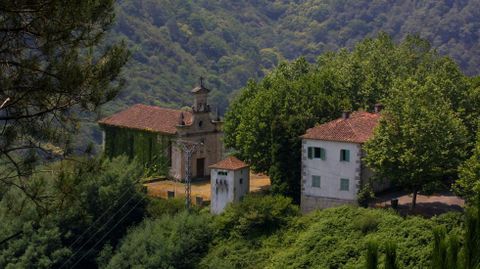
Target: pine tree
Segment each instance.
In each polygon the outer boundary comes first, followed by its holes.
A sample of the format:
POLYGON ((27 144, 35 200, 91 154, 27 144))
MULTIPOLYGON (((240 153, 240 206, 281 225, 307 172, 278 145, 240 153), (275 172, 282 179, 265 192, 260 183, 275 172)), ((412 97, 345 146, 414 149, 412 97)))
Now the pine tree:
POLYGON ((70 134, 78 129, 79 114, 85 115, 85 111, 93 111, 100 105, 112 99, 122 85, 122 80, 118 78, 121 68, 127 62, 128 52, 123 44, 113 44, 108 47, 101 46, 100 42, 103 35, 114 20, 114 0, 74 1, 48 0, 28 1, 10 0, 0 2, 0 126, 0 159, 5 165, 0 176, 3 181, 20 176, 28 176, 37 160, 44 157, 53 158, 62 157, 69 152, 68 147, 71 143, 70 134))

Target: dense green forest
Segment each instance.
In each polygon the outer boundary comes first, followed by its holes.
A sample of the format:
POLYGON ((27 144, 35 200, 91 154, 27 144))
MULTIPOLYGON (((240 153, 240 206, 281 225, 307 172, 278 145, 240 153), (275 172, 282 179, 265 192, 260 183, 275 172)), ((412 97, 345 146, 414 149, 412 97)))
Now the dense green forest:
POLYGON ((352 48, 355 43, 369 36, 374 36, 380 31, 385 31, 398 42, 408 34, 417 34, 430 41, 440 54, 452 56, 468 75, 479 74, 480 57, 477 53, 480 49, 480 3, 476 1, 394 1, 388 0, 370 1, 298 0, 294 1, 276 0, 221 1, 209 0, 192 1, 188 0, 121 0, 117 8, 117 22, 110 33, 111 39, 126 41, 133 54, 124 71, 128 79, 128 84, 117 100, 104 109, 106 114, 134 103, 142 103, 166 106, 177 106, 190 105, 188 92, 201 75, 206 76, 209 87, 213 89, 212 102, 224 112, 231 94, 245 86, 248 79, 259 79, 282 60, 291 60, 303 55, 309 61, 315 61, 319 54, 328 51, 335 51, 343 47, 352 48))
MULTIPOLYGON (((480 57, 477 53, 480 49, 480 3, 476 1, 393 1, 389 0, 371 1, 298 0, 294 1, 276 0, 221 1, 209 0, 194 1, 188 0, 120 0, 116 7, 116 23, 109 32, 109 42, 124 40, 133 54, 123 71, 127 83, 116 99, 103 107, 101 115, 109 115, 132 104, 139 103, 171 107, 191 106, 189 91, 197 82, 200 76, 206 77, 208 87, 212 89, 210 104, 223 115, 231 99, 239 89, 243 88, 249 79, 259 80, 281 62, 303 56, 310 62, 314 62, 322 52, 335 51, 343 47, 352 48, 355 43, 367 37, 372 37, 382 30, 399 42, 409 34, 418 34, 429 41, 443 55, 449 55, 458 63, 467 75, 479 74, 480 57)), ((90 116, 84 123, 78 148, 92 140, 100 144, 101 134, 95 122, 90 116)))
POLYGON ((475 74, 478 27, 470 23, 478 16, 478 4, 471 2, 410 2, 284 1, 158 1, 116 2, 112 0, 72 1, 42 0, 35 3, 14 0, 0 3, 0 35, 6 42, 0 43, 0 122, 3 126, 0 137, 0 268, 378 268, 423 268, 476 269, 480 264, 480 140, 479 121, 480 79, 463 74, 475 74), (188 89, 199 75, 206 75, 213 91, 212 101, 224 108, 235 91, 242 88, 225 117, 226 143, 255 168, 271 175, 273 186, 269 192, 246 196, 241 202, 229 205, 221 215, 210 214, 208 207, 184 211, 184 201, 176 199, 163 200, 149 197, 142 182, 149 170, 125 156, 109 158, 87 151, 82 154, 71 154, 72 134, 82 117, 98 111, 98 107, 114 98, 124 83, 120 71, 128 83, 116 100, 104 107, 104 114, 135 102, 172 106, 186 105, 188 89), (411 191, 433 189, 446 180, 455 180, 454 190, 468 201, 465 212, 452 212, 430 218, 403 216, 392 209, 378 209, 344 206, 300 214, 297 201, 300 169, 299 135, 314 124, 335 118, 342 109, 370 109, 379 100, 385 103, 384 118, 366 150, 375 157, 367 161, 377 172, 392 174, 398 186, 411 191), (438 54, 427 40, 405 34, 422 25, 418 32, 439 49, 438 54), (103 46, 102 36, 109 27, 108 46, 103 46), (132 58, 126 64, 129 55, 121 39, 132 51, 132 58), (460 64, 455 62, 442 54, 452 55, 460 64), (377 33, 381 29, 393 36, 377 33), (113 25, 115 8, 118 20, 113 25), (343 46, 347 48, 324 54, 343 46), (362 38, 375 33, 375 38, 362 38))

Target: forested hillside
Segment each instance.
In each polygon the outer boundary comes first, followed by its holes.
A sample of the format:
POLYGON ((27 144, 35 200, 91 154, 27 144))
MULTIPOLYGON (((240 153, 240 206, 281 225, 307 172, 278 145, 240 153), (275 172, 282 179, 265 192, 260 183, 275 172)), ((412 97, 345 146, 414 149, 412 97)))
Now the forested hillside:
POLYGON ((281 60, 290 60, 304 55, 310 62, 323 52, 348 47, 367 36, 372 36, 383 30, 399 41, 409 33, 416 33, 429 40, 440 53, 453 57, 468 75, 479 74, 480 62, 480 1, 431 0, 427 1, 403 1, 381 0, 376 1, 303 0, 290 1, 282 0, 250 0, 242 1, 226 0, 222 1, 210 0, 125 0, 118 3, 117 10, 117 22, 110 34, 110 40, 125 39, 132 52, 132 56, 124 71, 129 83, 116 101, 109 104, 102 113, 107 114, 134 103, 145 103, 166 106, 181 106, 190 104, 188 92, 202 74, 207 78, 208 86, 213 89, 212 100, 224 112, 231 94, 245 85, 248 79, 260 78, 281 60))

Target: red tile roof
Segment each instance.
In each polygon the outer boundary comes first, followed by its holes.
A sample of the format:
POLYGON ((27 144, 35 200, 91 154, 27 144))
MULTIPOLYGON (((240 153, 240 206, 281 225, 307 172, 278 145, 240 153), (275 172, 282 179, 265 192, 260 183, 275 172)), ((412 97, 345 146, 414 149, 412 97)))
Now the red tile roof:
POLYGON ((124 128, 136 129, 140 130, 170 134, 176 134, 176 126, 179 125, 181 114, 183 112, 185 124, 190 125, 192 116, 191 112, 154 106, 150 106, 141 104, 136 104, 136 105, 105 118, 101 119, 98 123, 102 125, 113 126, 124 128))
POLYGON ((353 112, 347 119, 341 118, 316 126, 307 130, 306 134, 300 137, 306 139, 322 140, 359 143, 365 143, 373 134, 373 130, 377 125, 381 114, 359 111, 357 112, 353 112))
POLYGON ((244 163, 244 162, 233 156, 230 156, 225 159, 215 164, 209 166, 209 168, 217 169, 234 170, 242 169, 243 168, 248 167, 248 165, 244 163))

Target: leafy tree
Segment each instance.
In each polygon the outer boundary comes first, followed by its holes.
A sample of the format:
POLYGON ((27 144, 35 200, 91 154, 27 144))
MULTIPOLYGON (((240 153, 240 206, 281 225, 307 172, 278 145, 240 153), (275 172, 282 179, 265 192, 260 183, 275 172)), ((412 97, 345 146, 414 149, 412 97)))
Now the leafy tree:
POLYGON ((321 74, 314 74, 312 68, 304 59, 300 59, 289 64, 283 63, 260 83, 250 82, 232 105, 226 115, 224 128, 226 145, 235 148, 239 156, 252 165, 253 170, 269 173, 272 181, 272 188, 274 192, 288 195, 294 197, 298 202, 300 187, 299 181, 300 173, 301 154, 300 150, 301 142, 300 136, 306 129, 312 126, 317 122, 321 122, 332 118, 336 111, 341 110, 337 106, 338 96, 329 96, 322 90, 330 81, 322 79, 321 74))
POLYGON ((57 0, 53 1, 45 0, 32 2, 12 0, 0 2, 0 102, 1 106, 0 115, 1 130, 0 141, 0 158, 3 168, 0 178, 5 182, 17 176, 28 176, 32 169, 31 165, 40 157, 60 157, 69 153, 70 133, 78 128, 78 112, 87 110, 92 111, 115 96, 122 83, 118 76, 129 55, 123 43, 106 47, 99 47, 100 41, 105 32, 114 20, 113 0, 78 1, 69 2, 57 0))
POLYGON ((2 222, 0 232, 0 267, 50 268, 67 267, 94 267, 96 256, 106 243, 115 247, 121 237, 125 234, 128 227, 140 222, 146 214, 146 198, 138 182, 143 171, 142 167, 135 162, 129 162, 126 157, 109 160, 89 159, 78 159, 74 161, 65 161, 42 168, 49 173, 35 175, 28 183, 29 193, 33 193, 42 199, 31 199, 17 188, 11 188, 0 196, 0 218, 2 222))
POLYGON ((476 201, 477 198, 480 194, 480 130, 477 135, 477 139, 473 153, 474 154, 459 167, 459 178, 456 182, 454 186, 455 191, 460 195, 466 198, 468 202, 472 203, 476 201))
MULTIPOLYGON (((461 73, 457 65, 448 58, 441 57, 431 46, 428 41, 415 36, 410 36, 397 45, 388 35, 382 33, 375 38, 366 39, 356 45, 351 52, 344 49, 334 53, 326 53, 319 56, 317 64, 309 64, 302 58, 288 64, 283 62, 260 82, 250 82, 233 101, 225 117, 225 144, 236 150, 237 155, 251 164, 254 170, 266 173, 272 178, 272 191, 292 196, 298 201, 300 189, 301 136, 309 128, 338 117, 342 110, 362 109, 371 111, 377 102, 395 105, 390 99, 398 99, 409 80, 422 85, 432 84, 451 110, 455 111, 468 127, 468 137, 474 132, 476 127, 476 104, 472 102, 464 102, 472 92, 473 83, 461 73)), ((460 134, 464 134, 462 126, 460 134)))
POLYGON ((412 207, 416 205, 417 191, 430 189, 447 177, 455 177, 457 165, 464 159, 467 142, 467 131, 462 122, 451 108, 451 103, 442 92, 442 88, 438 86, 435 76, 431 76, 422 81, 409 79, 398 84, 396 94, 386 101, 386 109, 372 139, 366 143, 364 148, 366 153, 365 160, 368 166, 372 168, 378 178, 387 179, 413 192, 412 207))

